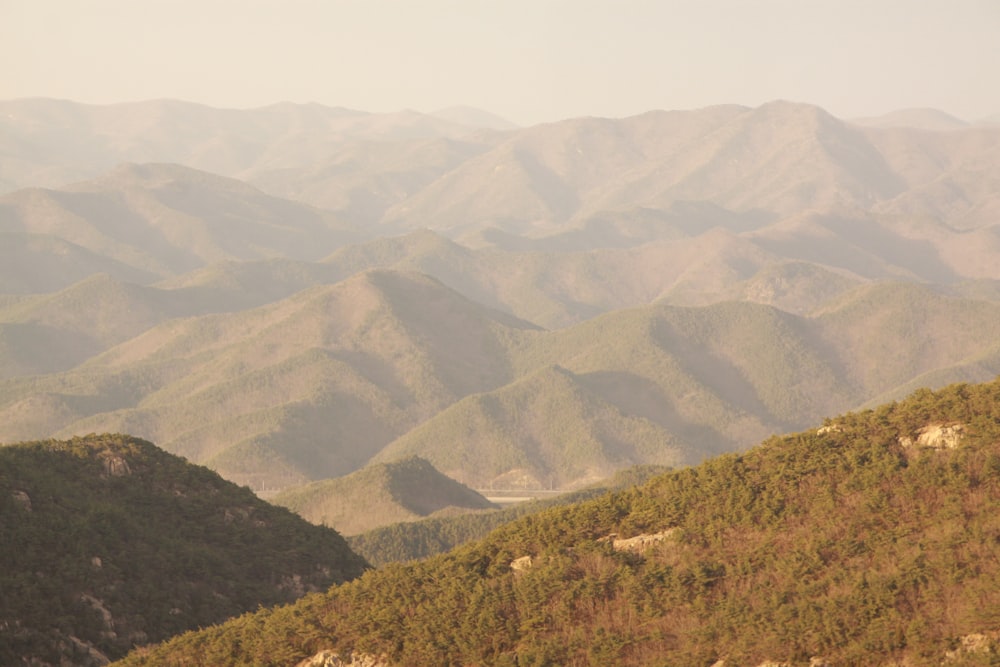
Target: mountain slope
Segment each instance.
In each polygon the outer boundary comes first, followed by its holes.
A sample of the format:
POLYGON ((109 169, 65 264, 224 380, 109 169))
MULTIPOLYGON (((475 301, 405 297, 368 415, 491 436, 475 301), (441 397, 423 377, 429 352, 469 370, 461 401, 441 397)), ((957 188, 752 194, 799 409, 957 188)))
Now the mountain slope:
POLYGON ((630 415, 588 390, 580 380, 564 368, 551 366, 489 393, 472 395, 456 403, 387 446, 378 455, 375 460, 388 461, 402 456, 415 455, 425 457, 447 474, 477 488, 518 488, 537 489, 570 488, 608 477, 615 471, 638 463, 677 464, 682 457, 669 432, 651 420, 630 415))
POLYGON ((635 489, 530 516, 503 526, 481 541, 428 560, 383 569, 291 607, 261 611, 129 656, 121 665, 293 664, 323 651, 382 664, 483 664, 676 665, 805 663, 938 665, 949 655, 955 664, 984 664, 1000 642, 1000 562, 994 556, 1000 540, 1000 380, 982 386, 954 385, 935 393, 924 390, 899 403, 836 418, 821 429, 770 439, 746 454, 723 456, 700 466, 660 476, 635 489))
POLYGON ((119 280, 140 283, 151 283, 157 276, 152 272, 135 268, 126 264, 51 235, 10 232, 0 232, 0 290, 6 294, 20 294, 52 292, 99 273, 109 274, 119 280))
POLYGON ((491 509, 495 506, 473 490, 441 474, 427 461, 417 456, 384 463, 376 463, 343 477, 315 482, 283 491, 270 499, 273 504, 286 507, 309 521, 334 528, 344 535, 358 534, 389 524, 415 520, 438 513, 491 509))
POLYGON ((273 507, 208 470, 190 464, 141 440, 125 436, 92 436, 77 439, 0 446, 0 663, 103 665, 137 645, 159 641, 183 631, 198 628, 265 605, 289 601, 360 575, 367 566, 334 531, 313 526, 283 509, 273 507))
POLYGON ((213 262, 234 259, 245 260, 278 256, 299 259, 319 259, 341 245, 359 238, 356 228, 337 221, 329 214, 292 201, 271 197, 242 182, 172 164, 123 165, 97 179, 54 190, 34 189, 22 190, 0 197, 0 232, 51 236, 105 257, 109 265, 128 265, 136 274, 143 272, 165 277, 189 271, 213 262))
MULTIPOLYGON (((945 296, 927 287, 902 284, 861 287, 813 316, 803 317, 758 304, 729 302, 705 307, 678 307, 664 303, 612 312, 564 329, 545 332, 511 316, 476 304, 425 275, 377 269, 246 311, 170 319, 68 371, 26 376, 18 373, 70 362, 46 351, 48 342, 72 352, 73 309, 47 311, 39 297, 10 300, 7 312, 23 309, 56 324, 66 318, 66 329, 41 329, 41 323, 15 321, 0 329, 0 367, 9 377, 0 381, 0 438, 10 441, 103 432, 132 432, 265 494, 313 480, 348 474, 373 461, 418 454, 455 479, 481 488, 496 484, 572 487, 636 463, 695 464, 710 455, 741 449, 772 433, 801 428, 827 415, 883 397, 892 399, 917 382, 938 386, 960 379, 986 379, 1000 372, 1000 304, 945 296)), ((169 294, 117 288, 106 293, 109 305, 128 294, 160 298, 169 294)), ((145 323, 142 307, 133 315, 145 323)))
POLYGON ((510 380, 506 349, 510 339, 537 330, 523 321, 468 301, 432 279, 415 274, 373 271, 332 286, 319 286, 272 304, 248 311, 169 320, 64 374, 9 379, 0 391, 6 420, 2 436, 9 441, 30 438, 40 422, 69 434, 107 431, 137 433, 259 490, 344 474, 362 467, 383 445, 464 395, 500 386, 510 380))
POLYGON ((928 108, 911 108, 898 110, 880 116, 849 119, 850 122, 858 125, 874 127, 908 127, 932 131, 946 131, 967 128, 969 123, 940 110, 928 108))

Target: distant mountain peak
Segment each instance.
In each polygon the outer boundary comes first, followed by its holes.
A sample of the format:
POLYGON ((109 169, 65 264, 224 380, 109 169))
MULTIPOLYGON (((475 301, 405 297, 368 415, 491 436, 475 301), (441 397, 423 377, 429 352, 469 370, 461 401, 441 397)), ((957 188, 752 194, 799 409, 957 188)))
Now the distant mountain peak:
POLYGON ((516 124, 506 119, 487 111, 469 106, 459 105, 432 111, 429 115, 448 121, 479 128, 498 130, 509 130, 518 128, 516 124))

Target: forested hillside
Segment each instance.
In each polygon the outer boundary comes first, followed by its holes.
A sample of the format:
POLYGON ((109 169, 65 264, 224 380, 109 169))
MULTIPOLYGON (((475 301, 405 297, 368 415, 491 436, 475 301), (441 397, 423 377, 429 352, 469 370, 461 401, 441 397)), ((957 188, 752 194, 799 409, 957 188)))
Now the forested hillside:
POLYGON ((661 475, 641 486, 525 517, 499 528, 484 539, 428 560, 387 567, 287 607, 268 609, 131 654, 122 665, 291 665, 324 651, 376 658, 385 665, 713 665, 757 665, 770 661, 798 664, 932 665, 993 664, 1000 644, 1000 379, 983 385, 954 384, 936 392, 922 389, 903 401, 829 419, 820 428, 767 440, 746 453, 722 455, 698 466, 661 475))
POLYGON ((268 605, 288 602, 360 575, 367 567, 335 531, 311 525, 282 508, 272 506, 207 469, 190 464, 140 439, 116 435, 89 436, 65 441, 41 441, 0 447, 0 664, 52 664, 99 665, 125 654, 130 649, 268 605))

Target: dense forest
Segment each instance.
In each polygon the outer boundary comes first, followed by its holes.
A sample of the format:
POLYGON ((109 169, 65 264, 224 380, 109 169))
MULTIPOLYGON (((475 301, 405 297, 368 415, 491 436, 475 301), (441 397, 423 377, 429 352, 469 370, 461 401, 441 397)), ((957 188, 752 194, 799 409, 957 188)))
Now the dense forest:
POLYGON ((121 435, 100 435, 61 441, 30 442, 0 447, 0 664, 99 665, 124 654, 134 646, 157 641, 267 605, 289 602, 311 591, 320 591, 361 574, 368 566, 334 530, 312 525, 283 508, 272 506, 209 470, 162 451, 149 442, 121 435))
POLYGON ((122 665, 291 665, 323 651, 373 656, 390 665, 693 665, 755 665, 763 662, 937 665, 950 656, 950 664, 996 664, 1000 623, 1000 382, 951 385, 939 391, 919 390, 906 400, 830 419, 819 429, 769 439, 745 453, 719 456, 701 465, 663 474, 640 486, 523 517, 496 529, 483 539, 422 561, 390 565, 288 606, 266 609, 129 654, 122 665))

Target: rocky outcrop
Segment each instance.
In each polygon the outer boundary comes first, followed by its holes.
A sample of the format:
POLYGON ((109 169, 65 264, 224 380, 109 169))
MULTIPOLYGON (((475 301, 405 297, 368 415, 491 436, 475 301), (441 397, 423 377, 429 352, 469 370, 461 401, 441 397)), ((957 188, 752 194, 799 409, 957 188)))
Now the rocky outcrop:
POLYGON ((960 423, 950 424, 930 424, 921 429, 918 433, 916 439, 908 437, 900 437, 899 442, 904 449, 931 449, 938 450, 953 449, 959 446, 966 427, 960 423))
MULTIPOLYGON (((79 663, 80 667, 101 666, 110 664, 110 658, 100 651, 91 643, 84 641, 77 637, 71 635, 67 638, 75 649, 72 653, 79 654, 81 651, 87 655, 86 661, 79 663)), ((60 664, 66 664, 65 662, 60 664)))
MULTIPOLYGON (((945 653, 946 660, 958 660, 970 654, 987 655, 991 655, 994 659, 1000 648, 1000 630, 986 633, 974 633, 966 635, 960 638, 959 646, 955 649, 945 653)), ((992 659, 989 664, 993 664, 992 659)))
POLYGON ((533 564, 533 558, 529 554, 515 559, 511 562, 510 567, 514 572, 522 572, 531 568, 533 564))
POLYGON ((357 654, 347 653, 343 656, 333 650, 324 650, 311 657, 298 663, 295 667, 389 667, 389 663, 382 657, 378 657, 367 654, 357 654))
POLYGON ((663 541, 676 535, 678 528, 672 528, 661 532, 653 534, 645 534, 639 535, 629 538, 618 538, 615 534, 602 538, 603 541, 611 541, 613 550, 623 552, 642 553, 651 547, 663 541))
POLYGON ((88 605, 101 616, 104 626, 102 633, 102 637, 114 639, 118 636, 115 630, 115 623, 113 615, 106 607, 103 601, 91 595, 85 593, 80 596, 81 601, 88 605))
POLYGON ((32 506, 29 494, 21 490, 14 490, 12 493, 13 500, 23 509, 28 512, 32 512, 32 506))
POLYGON ((120 455, 109 452, 104 452, 101 456, 104 468, 103 477, 122 477, 133 474, 125 457, 120 455))

